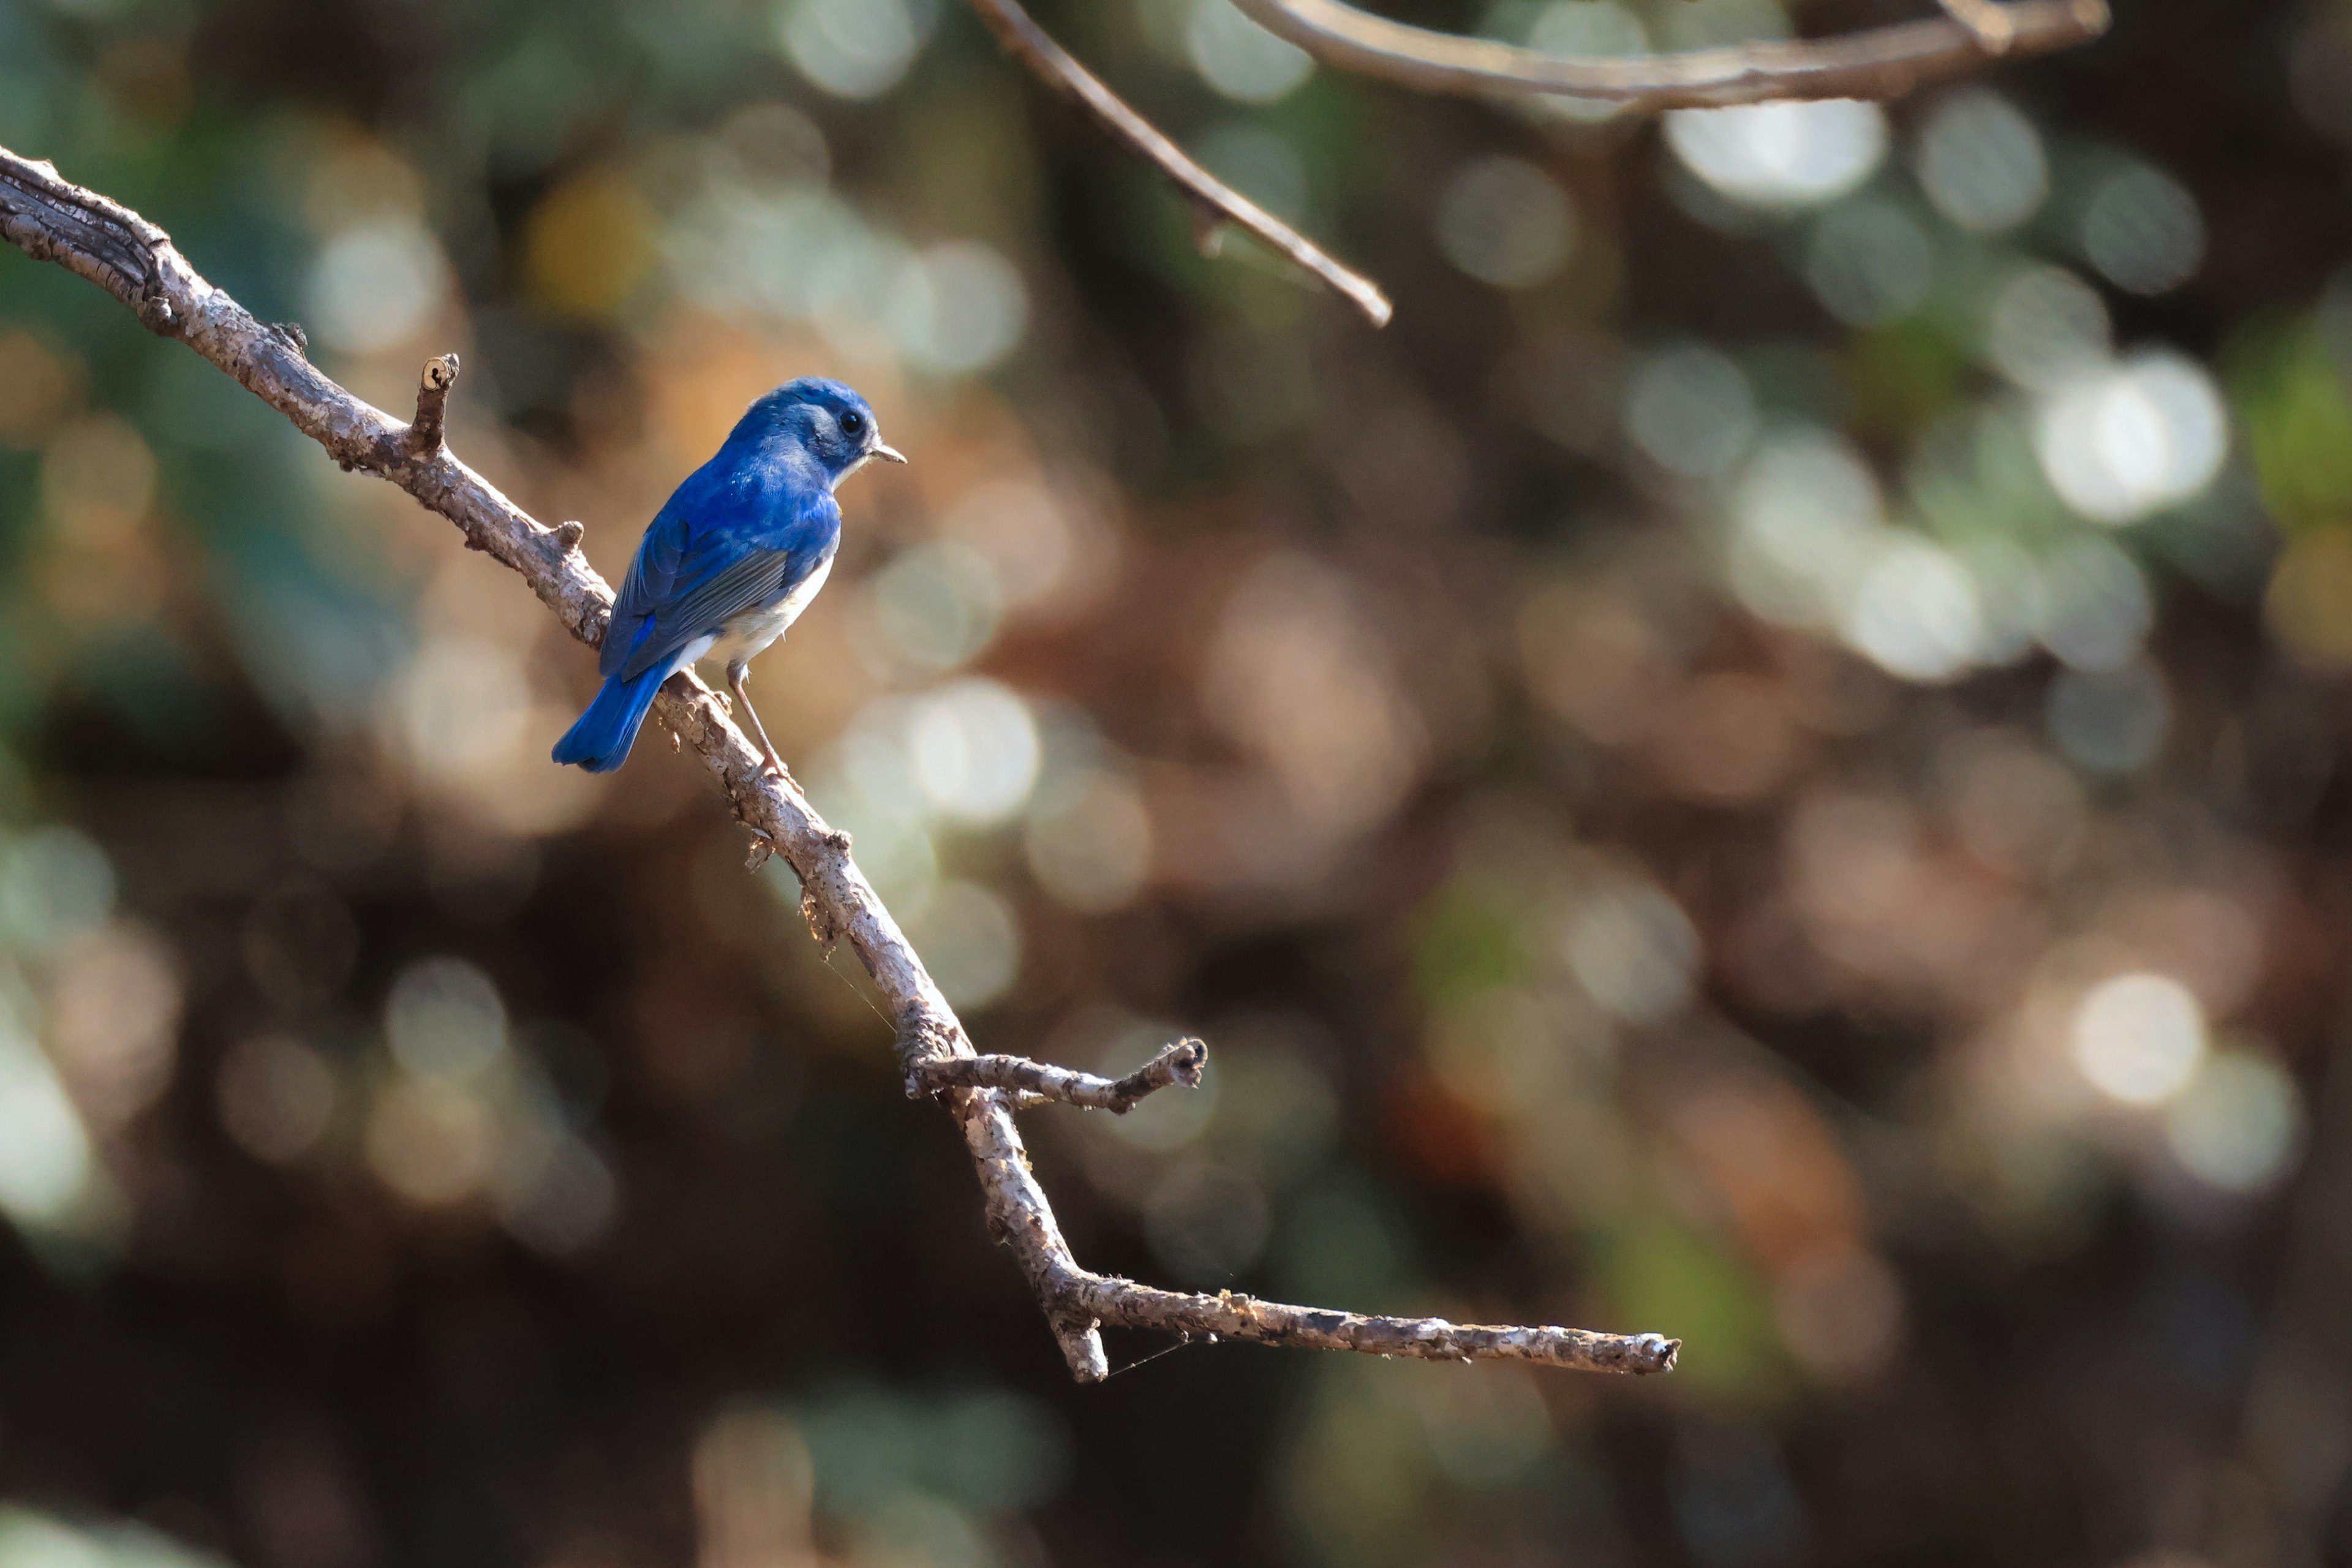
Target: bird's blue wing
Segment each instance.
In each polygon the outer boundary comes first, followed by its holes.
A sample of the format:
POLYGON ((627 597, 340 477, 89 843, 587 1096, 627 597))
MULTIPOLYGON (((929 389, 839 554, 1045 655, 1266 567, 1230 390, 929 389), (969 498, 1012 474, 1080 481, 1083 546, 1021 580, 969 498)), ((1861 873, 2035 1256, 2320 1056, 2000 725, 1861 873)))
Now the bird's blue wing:
POLYGON ((716 494, 689 481, 665 507, 646 533, 622 588, 599 665, 604 674, 631 678, 668 659, 699 637, 716 633, 738 615, 774 603, 814 568, 839 530, 839 508, 830 493, 820 489, 773 508, 731 486, 716 494))
POLYGON ((629 656, 622 670, 625 679, 635 676, 668 658, 700 637, 716 633, 738 615, 780 600, 804 568, 799 566, 797 551, 753 548, 736 554, 653 617, 650 632, 629 656))
POLYGON ((599 673, 608 679, 617 676, 651 632, 654 612, 668 599, 684 551, 687 531, 686 514, 675 495, 646 530, 621 586, 600 652, 599 673))

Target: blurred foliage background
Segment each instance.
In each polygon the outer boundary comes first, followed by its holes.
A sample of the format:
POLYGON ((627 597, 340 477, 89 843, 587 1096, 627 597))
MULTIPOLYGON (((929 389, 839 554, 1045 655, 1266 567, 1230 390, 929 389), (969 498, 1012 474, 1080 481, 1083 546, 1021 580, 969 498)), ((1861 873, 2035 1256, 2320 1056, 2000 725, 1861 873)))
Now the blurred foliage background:
MULTIPOLYGON (((0 1563, 10 1568, 940 1565, 2074 1563, 2229 1567, 2352 1561, 2352 1080, 2344 1059, 2352 514, 2352 15, 2341 0, 2125 0, 2107 40, 1911 100, 1667 115, 1430 100, 1322 72, 1217 0, 1048 5, 1040 17, 1210 166, 1388 285, 1398 321, 1379 333, 1237 239, 1205 260, 1176 197, 1017 72, 948 0, 0 0, 0 142, 142 210, 258 315, 302 322, 320 363, 398 413, 427 353, 463 353, 452 444, 617 578, 644 522, 759 390, 814 372, 858 384, 914 466, 855 479, 834 585, 755 676, 767 720, 983 1046, 1121 1070, 1180 1031, 1213 1042, 1210 1085, 1121 1120, 1045 1110, 1031 1135, 1081 1259, 1147 1279, 1360 1308, 1678 1333, 1683 1370, 1647 1383, 1196 1346, 1073 1389, 938 1112, 904 1101, 862 975, 808 940, 787 873, 746 874, 744 837, 657 734, 610 781, 547 762, 593 669, 521 587, 387 485, 341 474, 263 405, 64 272, 0 256, 0 1563)), ((1914 13, 1891 0, 1430 0, 1412 19, 1596 53, 1829 31, 1914 13)))

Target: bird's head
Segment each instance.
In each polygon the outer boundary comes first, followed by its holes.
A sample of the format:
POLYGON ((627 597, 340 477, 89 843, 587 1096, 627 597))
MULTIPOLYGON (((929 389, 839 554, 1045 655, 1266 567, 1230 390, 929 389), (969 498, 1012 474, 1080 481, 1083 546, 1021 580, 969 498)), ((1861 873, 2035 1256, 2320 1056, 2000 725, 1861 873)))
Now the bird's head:
POLYGON ((797 441, 825 470, 830 484, 836 484, 867 461, 877 458, 903 464, 907 458, 882 440, 873 411, 857 393, 837 381, 806 376, 783 384, 754 402, 737 427, 736 437, 772 438, 779 436, 797 441))

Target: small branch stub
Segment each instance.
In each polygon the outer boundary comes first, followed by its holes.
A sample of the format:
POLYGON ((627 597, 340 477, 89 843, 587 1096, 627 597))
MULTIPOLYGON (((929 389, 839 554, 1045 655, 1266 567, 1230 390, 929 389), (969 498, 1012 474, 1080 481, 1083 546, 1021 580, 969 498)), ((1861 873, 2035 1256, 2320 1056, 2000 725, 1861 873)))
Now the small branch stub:
POLYGON ((446 410, 448 395, 457 378, 460 362, 457 353, 446 353, 425 362, 422 371, 415 417, 406 433, 406 444, 411 454, 424 458, 439 454, 446 438, 446 410))
POLYGON ((1004 1054, 921 1059, 909 1068, 908 1089, 910 1098, 961 1088, 1006 1090, 1028 1097, 1030 1103, 1059 1102, 1123 1115, 1148 1096, 1168 1087, 1199 1088, 1208 1055, 1206 1044, 1194 1037, 1171 1043, 1137 1070, 1117 1080, 1004 1054))

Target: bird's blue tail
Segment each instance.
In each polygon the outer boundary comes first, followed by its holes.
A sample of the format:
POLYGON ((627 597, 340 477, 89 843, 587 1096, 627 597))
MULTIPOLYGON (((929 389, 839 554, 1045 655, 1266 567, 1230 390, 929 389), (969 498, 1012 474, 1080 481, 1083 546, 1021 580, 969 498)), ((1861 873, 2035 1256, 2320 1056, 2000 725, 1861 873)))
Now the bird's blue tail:
POLYGON ((671 671, 667 666, 657 666, 626 680, 617 676, 607 679, 587 709, 554 746, 552 755, 556 763, 576 764, 593 773, 616 770, 627 758, 661 684, 671 671))

